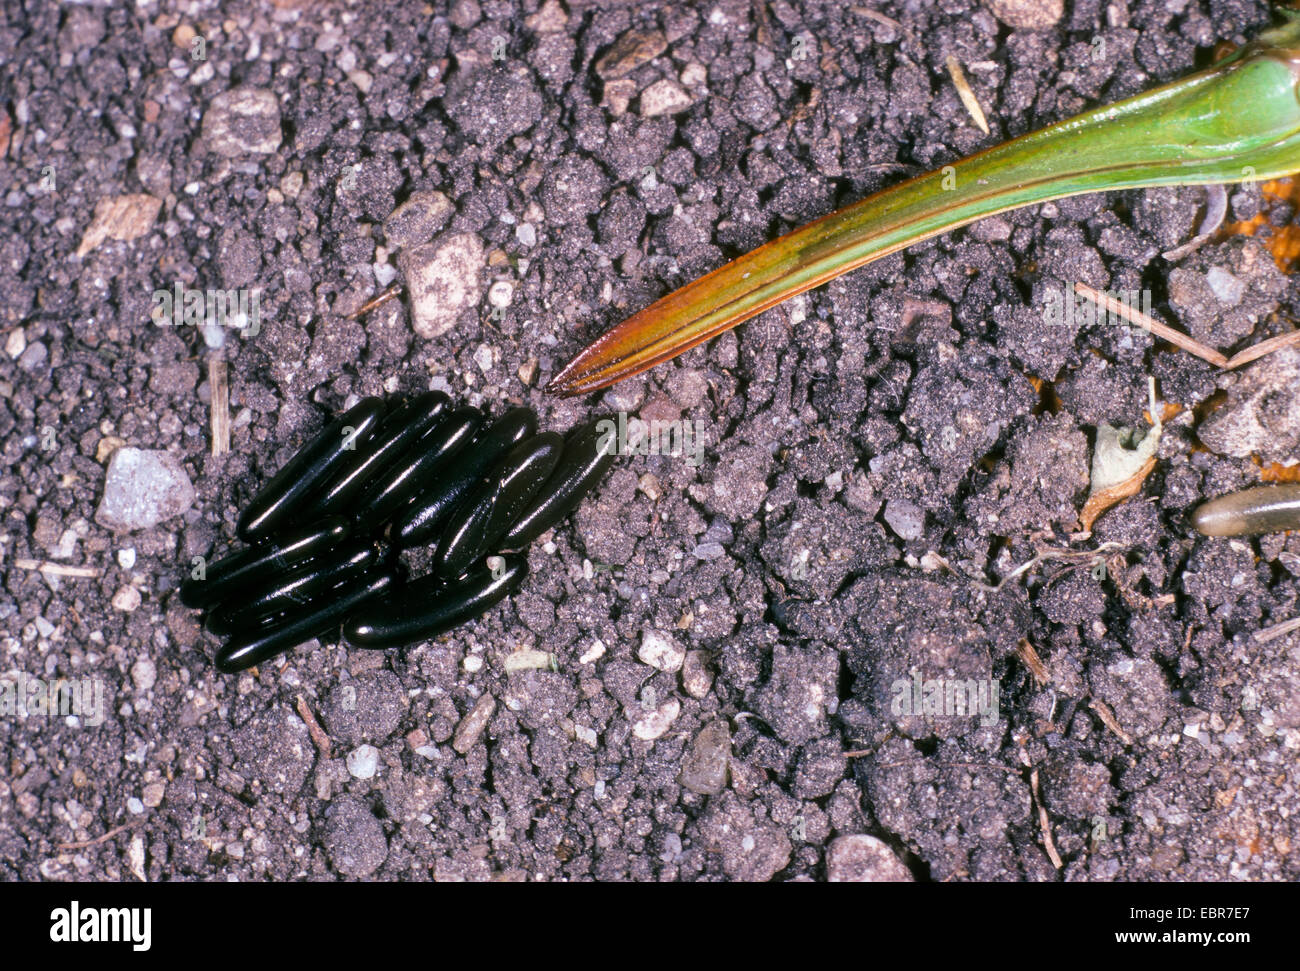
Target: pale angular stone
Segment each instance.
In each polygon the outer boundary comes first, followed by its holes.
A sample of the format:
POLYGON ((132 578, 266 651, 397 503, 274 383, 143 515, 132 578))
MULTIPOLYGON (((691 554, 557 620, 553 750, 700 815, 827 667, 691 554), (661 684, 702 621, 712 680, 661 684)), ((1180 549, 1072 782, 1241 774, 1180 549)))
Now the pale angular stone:
POLYGON ((196 497, 195 490, 179 459, 167 452, 121 447, 113 454, 107 473, 103 496, 96 512, 96 521, 107 528, 117 531, 132 531, 150 528, 189 509, 196 497))
POLYGON ((403 251, 399 257, 399 268, 405 280, 410 303, 412 325, 417 334, 426 339, 436 338, 454 327, 461 314, 479 303, 483 292, 484 251, 481 240, 475 235, 466 233, 449 236, 435 243, 424 244, 403 251))

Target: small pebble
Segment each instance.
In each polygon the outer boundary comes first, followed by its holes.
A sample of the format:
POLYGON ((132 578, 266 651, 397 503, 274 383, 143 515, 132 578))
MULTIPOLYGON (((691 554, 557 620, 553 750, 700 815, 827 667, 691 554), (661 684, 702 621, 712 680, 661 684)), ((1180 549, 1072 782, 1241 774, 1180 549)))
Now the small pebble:
POLYGON ((18 359, 18 366, 29 373, 39 371, 45 367, 48 356, 48 350, 43 342, 37 341, 27 346, 18 359))
POLYGON ((680 113, 692 106, 694 99, 675 80, 663 79, 652 84, 642 92, 640 100, 640 113, 642 117, 649 118, 680 113))
POLYGON ((1028 30, 1044 30, 1057 24, 1064 17, 1064 0, 986 0, 988 7, 995 16, 1010 28, 1028 30))
POLYGON ((155 808, 160 805, 165 795, 165 783, 158 781, 146 785, 143 790, 143 799, 144 805, 151 808, 155 808))
POLYGON ((685 754, 678 780, 681 785, 693 792, 703 795, 716 795, 722 792, 726 785, 731 743, 729 725, 725 719, 715 719, 700 730, 690 744, 685 754))
POLYGON ((348 772, 357 779, 370 779, 376 774, 378 767, 379 750, 372 745, 362 744, 347 755, 346 762, 348 772))
POLYGON ((25 333, 22 327, 17 327, 10 332, 6 340, 5 349, 6 354, 12 359, 17 359, 22 355, 27 345, 25 333))
POLYGON ((665 51, 668 43, 665 34, 660 31, 648 31, 630 30, 620 36, 610 49, 596 61, 594 67, 598 76, 605 80, 620 78, 657 57, 665 51))
POLYGON ((706 543, 695 546, 691 554, 698 559, 704 561, 709 561, 724 556, 726 552, 724 547, 718 543, 706 543))
POLYGON ((426 339, 436 338, 454 327, 461 314, 478 305, 482 292, 482 273, 485 263, 485 254, 481 240, 474 234, 462 233, 443 238, 440 242, 420 245, 403 251, 398 258, 399 269, 405 281, 411 313, 412 326, 419 336, 426 339))
POLYGON ((202 120, 202 137, 208 149, 218 155, 228 158, 235 158, 246 155, 266 155, 275 151, 282 141, 280 105, 276 96, 271 90, 248 87, 237 87, 218 94, 209 105, 202 120))
POLYGON ((113 607, 117 610, 128 613, 132 612, 140 606, 142 598, 138 589, 130 585, 125 585, 117 591, 111 602, 113 607))
POLYGON ((452 747, 457 753, 464 755, 474 747, 495 711, 496 707, 495 697, 486 693, 478 699, 474 706, 457 727, 452 742, 452 747))
POLYGON ((660 671, 675 672, 681 669, 686 656, 686 650, 670 637, 653 630, 643 631, 641 644, 638 650, 639 659, 660 671))
POLYGON ((122 447, 113 453, 106 476, 103 495, 95 517, 99 524, 116 531, 134 531, 150 528, 189 509, 197 497, 191 480, 177 457, 168 452, 122 447))
POLYGON ((642 740, 651 741, 659 738, 667 732, 680 713, 681 705, 677 699, 670 699, 652 711, 643 713, 632 722, 632 733, 642 740))
POLYGON ((883 515, 886 522, 902 540, 916 540, 924 535, 925 512, 915 504, 906 500, 890 499, 885 504, 883 515))
POLYGON ((906 866, 899 860, 890 847, 878 838, 861 834, 838 837, 831 843, 827 856, 827 873, 829 882, 912 882, 914 878, 906 866))
POLYGON ((532 649, 515 651, 508 655, 504 663, 504 668, 507 673, 526 670, 535 670, 551 668, 554 664, 554 656, 550 653, 532 649))
POLYGON ((77 250, 78 257, 84 256, 109 239, 124 242, 132 241, 146 234, 153 226, 162 205, 162 200, 147 194, 129 194, 120 196, 102 198, 96 205, 93 217, 82 238, 77 250))
POLYGON ((685 656, 682 667, 682 685, 687 694, 694 698, 701 699, 707 696, 712 686, 713 677, 708 667, 708 654, 703 651, 689 651, 685 656))
POLYGON ((153 687, 156 681, 156 666, 153 660, 149 658, 141 658, 134 663, 131 669, 131 677, 138 691, 147 692, 153 687))

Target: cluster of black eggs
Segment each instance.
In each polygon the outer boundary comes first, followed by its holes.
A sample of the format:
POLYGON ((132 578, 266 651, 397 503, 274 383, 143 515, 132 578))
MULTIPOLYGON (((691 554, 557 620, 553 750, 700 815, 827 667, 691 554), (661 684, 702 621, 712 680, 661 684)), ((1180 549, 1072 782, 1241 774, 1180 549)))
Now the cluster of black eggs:
POLYGON ((236 531, 250 545, 196 570, 179 588, 183 604, 206 610, 206 628, 226 640, 215 656, 218 670, 240 671, 340 628, 347 643, 360 648, 389 648, 425 640, 475 618, 516 590, 527 574, 527 558, 519 550, 566 517, 603 475, 614 457, 612 443, 595 420, 564 435, 537 432, 537 415, 527 408, 513 408, 491 422, 477 407, 454 407, 446 394, 428 391, 389 408, 381 398, 364 398, 309 441, 247 505, 236 531), (409 582, 397 553, 424 544, 435 548, 431 573, 409 582))

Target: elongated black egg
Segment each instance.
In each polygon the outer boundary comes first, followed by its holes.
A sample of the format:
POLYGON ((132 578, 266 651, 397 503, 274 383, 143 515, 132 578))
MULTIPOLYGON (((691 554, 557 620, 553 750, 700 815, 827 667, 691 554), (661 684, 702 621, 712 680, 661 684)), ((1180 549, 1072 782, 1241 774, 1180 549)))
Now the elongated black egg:
POLYGON ((297 452, 292 458, 250 502, 238 522, 237 533, 244 541, 251 542, 267 537, 277 529, 301 518, 306 501, 350 460, 355 450, 361 449, 375 432, 384 414, 384 403, 377 397, 366 397, 329 424, 297 452))
POLYGON ((345 619, 367 603, 392 589, 398 581, 397 571, 390 569, 366 576, 335 591, 319 605, 313 604, 287 616, 284 620, 269 627, 258 627, 233 637, 216 652, 215 661, 217 669, 227 674, 241 671, 283 653, 300 644, 338 629, 345 619))
POLYGON ((1253 487, 1208 501, 1197 508, 1192 517, 1193 526, 1203 534, 1209 536, 1253 535, 1300 528, 1300 483, 1253 487))
POLYGON ((494 570, 485 562, 464 578, 450 584, 443 584, 435 575, 428 575, 356 613, 344 626, 343 634, 348 643, 359 648, 389 648, 419 642, 450 630, 480 615, 519 588, 528 573, 527 558, 518 554, 508 554, 499 558, 491 557, 498 569, 494 570))
POLYGON ((517 407, 507 411, 481 433, 453 468, 448 469, 443 477, 427 485, 404 512, 394 520, 391 537, 403 547, 411 547, 432 541, 448 517, 460 502, 478 483, 484 472, 502 458, 513 446, 535 434, 537 429, 537 415, 527 408, 517 407))
POLYGON ((437 391, 420 394, 408 401, 386 417, 365 449, 359 451, 347 466, 334 477, 326 489, 311 503, 309 515, 320 516, 346 513, 371 482, 397 463, 427 434, 433 430, 449 411, 451 398, 437 391))
POLYGON ((272 578, 336 547, 351 534, 351 523, 340 517, 331 517, 274 538, 262 544, 243 548, 204 566, 201 579, 192 575, 181 584, 178 594, 183 604, 194 608, 204 608, 221 601, 239 590, 269 583, 272 578))
POLYGON ((450 516, 433 561, 434 572, 445 579, 461 575, 476 561, 489 552, 518 516, 524 511, 560 461, 565 442, 559 434, 550 432, 533 436, 513 447, 480 481, 450 516))
POLYGON ((237 598, 220 604, 209 614, 206 624, 208 630, 215 635, 223 636, 258 625, 263 618, 304 606, 320 599, 322 595, 341 584, 361 575, 384 561, 385 557, 378 546, 370 540, 351 541, 324 556, 277 577, 263 589, 245 588, 237 598))
POLYGON ((442 476, 451 459, 466 450, 484 419, 483 413, 477 408, 465 407, 453 411, 428 434, 417 442, 408 454, 372 482, 357 501, 353 516, 359 533, 375 532, 391 517, 403 509, 417 493, 442 476))
POLYGON ((562 455, 558 464, 531 504, 514 522, 500 541, 501 548, 517 548, 525 546, 568 516, 581 502, 585 495, 599 482, 614 460, 615 446, 612 433, 602 426, 603 418, 577 427, 566 436, 562 455))

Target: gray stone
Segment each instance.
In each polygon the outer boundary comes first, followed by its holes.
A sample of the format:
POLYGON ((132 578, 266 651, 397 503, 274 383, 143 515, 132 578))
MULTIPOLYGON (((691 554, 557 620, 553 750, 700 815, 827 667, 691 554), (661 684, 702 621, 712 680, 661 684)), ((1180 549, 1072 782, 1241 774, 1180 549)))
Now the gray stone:
POLYGON ((30 373, 38 371, 45 367, 48 357, 48 351, 45 344, 38 341, 27 346, 25 350, 18 358, 18 366, 30 373))
POLYGON ((685 657, 681 672, 681 676, 683 688, 690 697, 701 699, 707 695, 712 686, 713 678, 708 666, 708 654, 703 651, 688 651, 685 657))
POLYGON ((378 770, 378 764, 379 752, 374 746, 366 744, 358 747, 348 754, 346 758, 346 765, 349 773, 355 778, 364 780, 372 778, 378 770))
POLYGON ((654 630, 645 630, 642 634, 642 640, 638 652, 638 659, 661 671, 675 672, 682 668, 686 653, 685 649, 672 638, 654 630))
POLYGON ((251 154, 265 155, 274 152, 282 141, 280 106, 274 93, 264 89, 244 87, 222 92, 213 99, 204 115, 202 127, 202 136, 209 150, 224 157, 233 158, 251 154))
POLYGON ((890 499, 885 504, 883 515, 886 522, 899 538, 906 540, 916 540, 924 535, 925 512, 915 504, 904 499, 890 499))
POLYGON ((717 719, 704 726, 691 742, 684 757, 678 780, 683 787, 702 795, 716 795, 722 792, 726 785, 731 743, 728 722, 724 719, 717 719))
POLYGON ((122 447, 113 454, 107 473, 103 496, 96 512, 96 522, 115 531, 132 531, 150 528, 189 509, 195 499, 195 491, 188 475, 177 458, 168 452, 122 447))

